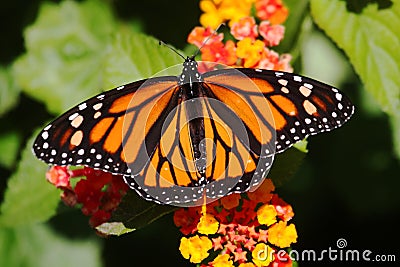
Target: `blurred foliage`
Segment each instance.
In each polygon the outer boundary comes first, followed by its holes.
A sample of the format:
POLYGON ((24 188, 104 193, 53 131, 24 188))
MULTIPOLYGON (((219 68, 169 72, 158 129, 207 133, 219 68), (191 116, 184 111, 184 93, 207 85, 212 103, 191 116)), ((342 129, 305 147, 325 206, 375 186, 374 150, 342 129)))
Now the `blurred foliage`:
POLYGON ((26 224, 24 227, 0 228, 0 266, 8 267, 17 266, 31 267, 44 266, 74 267, 79 266, 93 267, 100 266, 100 252, 99 247, 92 243, 91 240, 69 240, 58 235, 45 225, 37 224, 26 224))
MULTIPOLYGON (((197 1, 183 1, 177 4, 162 0, 134 2, 125 0, 115 1, 32 1, 28 3, 22 0, 1 2, 1 23, 13 24, 2 34, 10 41, 0 43, 0 59, 4 66, 0 67, 0 201, 0 266, 117 266, 144 262, 151 267, 165 262, 182 266, 187 265, 178 253, 179 232, 174 226, 170 215, 157 220, 140 231, 101 241, 85 223, 82 214, 58 206, 59 192, 45 182, 46 165, 33 157, 31 147, 35 130, 57 114, 101 91, 135 80, 149 77, 169 66, 181 63, 182 59, 165 47, 158 46, 157 38, 188 51, 193 48, 185 45, 187 33, 198 24, 199 10, 197 1), (152 253, 155 245, 159 251, 155 257, 152 253), (51 218, 50 223, 43 223, 51 218)), ((374 228, 378 225, 390 225, 399 214, 400 200, 397 192, 400 185, 399 170, 400 138, 400 59, 397 50, 400 43, 400 3, 395 1, 286 0, 290 13, 286 26, 285 40, 276 50, 293 54, 296 71, 342 88, 356 104, 356 113, 353 119, 338 131, 309 138, 309 153, 305 155, 293 149, 277 156, 271 175, 276 176, 281 186, 278 190, 283 198, 295 207, 295 222, 299 232, 299 243, 297 249, 334 246, 337 238, 345 237, 352 247, 381 250, 392 253, 396 239, 390 238, 400 232, 389 227, 374 228), (378 232, 371 234, 371 228, 378 232), (365 244, 366 235, 369 243, 365 244)), ((140 227, 158 217, 144 209, 144 214, 150 216, 138 222, 140 227)), ((108 225, 105 231, 119 233, 127 230, 119 225, 108 225)), ((157 210, 157 216, 166 212, 157 210)))
MULTIPOLYGON (((366 89, 380 105, 382 110, 390 116, 390 120, 394 129, 394 133, 398 132, 400 125, 400 53, 397 52, 400 45, 400 28, 396 25, 400 25, 400 4, 389 5, 388 7, 379 9, 380 6, 374 4, 368 5, 364 8, 360 14, 354 14, 346 9, 345 3, 336 1, 324 0, 311 0, 311 13, 316 23, 336 42, 338 46, 344 50, 352 65, 364 84, 366 89)), ((394 149, 400 159, 400 135, 393 135, 395 144, 394 149)))

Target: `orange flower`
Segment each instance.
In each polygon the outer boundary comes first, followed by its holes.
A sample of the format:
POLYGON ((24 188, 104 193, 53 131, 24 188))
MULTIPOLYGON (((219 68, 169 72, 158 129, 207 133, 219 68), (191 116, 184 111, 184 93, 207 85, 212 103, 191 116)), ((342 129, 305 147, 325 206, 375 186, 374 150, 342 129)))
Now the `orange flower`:
POLYGON ((212 62, 222 63, 222 64, 230 66, 235 64, 237 60, 236 53, 236 48, 234 42, 229 40, 230 41, 227 41, 225 45, 221 42, 213 42, 213 43, 209 45, 205 45, 202 49, 202 60, 212 62))
POLYGON ((230 209, 237 207, 239 204, 240 198, 241 198, 240 194, 230 194, 232 195, 224 196, 224 197, 220 199, 221 203, 224 208, 229 210, 230 209))
POLYGON ((276 195, 274 195, 271 201, 272 205, 274 205, 277 212, 277 216, 282 219, 282 220, 287 222, 288 221, 294 216, 294 213, 291 205, 290 205, 284 201, 276 195))
POLYGON ((251 38, 247 37, 237 43, 237 46, 236 55, 244 60, 244 67, 248 68, 256 66, 259 61, 261 60, 265 45, 262 41, 258 40, 252 41, 251 38))
POLYGON ((271 200, 272 196, 273 196, 272 191, 276 190, 275 189, 275 187, 273 184, 271 179, 265 179, 263 182, 256 190, 252 192, 248 192, 247 194, 250 200, 257 202, 261 202, 265 203, 271 200))
POLYGON ((187 42, 196 46, 200 48, 204 43, 207 38, 209 38, 207 41, 207 45, 210 45, 214 43, 221 43, 223 39, 223 33, 217 34, 209 27, 206 28, 202 27, 195 27, 190 33, 187 38, 187 42))
POLYGON ((257 17, 261 19, 262 20, 268 20, 273 24, 281 24, 285 22, 287 18, 288 14, 288 10, 286 6, 285 7, 281 0, 257 0, 255 5, 257 17))

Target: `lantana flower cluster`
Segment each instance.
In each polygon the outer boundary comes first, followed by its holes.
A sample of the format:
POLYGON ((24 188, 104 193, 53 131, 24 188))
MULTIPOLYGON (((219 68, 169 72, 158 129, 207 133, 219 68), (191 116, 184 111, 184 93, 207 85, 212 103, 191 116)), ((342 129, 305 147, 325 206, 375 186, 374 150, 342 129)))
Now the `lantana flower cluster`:
POLYGON ((200 7, 204 12, 200 18, 201 27, 195 27, 189 35, 187 41, 201 49, 201 59, 205 61, 221 63, 228 66, 239 67, 268 69, 292 72, 293 70, 289 63, 291 59, 290 54, 284 54, 280 55, 270 48, 278 45, 283 38, 285 30, 282 24, 286 19, 288 14, 288 10, 280 0, 201 0, 200 7), (219 24, 229 22, 230 36, 224 36, 223 33, 215 34, 215 29, 219 24), (253 6, 255 10, 255 16, 252 15, 253 6))
POLYGON ((121 176, 86 167, 75 169, 63 166, 52 166, 46 174, 46 179, 58 188, 62 190, 61 198, 66 205, 72 207, 81 207, 82 213, 87 216, 90 216, 89 224, 94 228, 99 225, 109 220, 113 211, 117 208, 123 196, 127 193, 128 187, 124 182, 121 176))
MULTIPOLYGON (((262 185, 255 191, 242 194, 231 194, 205 206, 184 208, 177 210, 174 214, 174 222, 185 236, 181 238, 180 250, 183 257, 201 266, 226 267, 237 266, 241 267, 262 266, 292 266, 292 262, 288 255, 287 250, 291 244, 297 241, 296 225, 288 223, 294 215, 292 207, 281 199, 273 192, 275 188, 271 180, 267 178, 262 185)), ((203 13, 200 18, 201 27, 195 27, 188 36, 188 43, 199 47, 202 61, 215 62, 234 67, 257 68, 292 72, 293 70, 289 63, 292 57, 288 54, 280 55, 270 48, 278 45, 283 38, 285 30, 282 24, 288 16, 288 10, 281 0, 200 0, 200 7, 203 13), (219 33, 215 31, 221 23, 228 23, 229 32, 219 33)))
POLYGON ((256 191, 243 194, 232 194, 201 207, 182 208, 174 212, 174 223, 185 236, 181 239, 179 248, 183 257, 193 263, 200 264, 204 267, 208 266, 219 267, 238 266, 243 267, 260 266, 292 266, 292 262, 285 249, 298 240, 295 225, 288 223, 294 215, 292 207, 281 199, 273 192, 275 188, 271 180, 267 179, 256 191))

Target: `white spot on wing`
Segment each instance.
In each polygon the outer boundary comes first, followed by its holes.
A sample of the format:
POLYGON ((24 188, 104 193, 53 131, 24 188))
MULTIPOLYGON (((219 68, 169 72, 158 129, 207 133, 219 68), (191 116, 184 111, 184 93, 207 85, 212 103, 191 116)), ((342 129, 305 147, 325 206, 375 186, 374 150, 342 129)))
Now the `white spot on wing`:
POLYGON ((41 136, 42 136, 42 137, 45 141, 49 136, 48 132, 46 131, 44 131, 41 136))
POLYGON ((73 120, 78 116, 80 115, 77 113, 75 113, 69 116, 69 120, 73 121, 71 120, 73 120))
POLYGON ((304 86, 310 89, 313 89, 313 85, 308 83, 304 83, 304 86))
POLYGON ((303 96, 308 97, 311 93, 312 91, 308 88, 304 86, 300 86, 299 90, 303 96))
POLYGON ((94 105, 93 108, 95 110, 99 110, 102 106, 104 104, 100 103, 98 103, 94 105))
POLYGON ((101 112, 97 111, 94 115, 93 118, 96 119, 100 117, 101 116, 101 112))
POLYGON ((83 110, 87 108, 87 104, 85 103, 83 103, 78 106, 79 110, 83 110))
POLYGON ((285 87, 281 87, 281 91, 286 94, 290 93, 289 92, 289 89, 285 87))
POLYGON ((302 80, 303 79, 299 76, 295 75, 294 77, 293 75, 293 79, 298 82, 301 82, 302 80))
POLYGON ((80 126, 84 119, 83 116, 80 115, 78 116, 72 120, 71 125, 72 127, 77 128, 80 126))

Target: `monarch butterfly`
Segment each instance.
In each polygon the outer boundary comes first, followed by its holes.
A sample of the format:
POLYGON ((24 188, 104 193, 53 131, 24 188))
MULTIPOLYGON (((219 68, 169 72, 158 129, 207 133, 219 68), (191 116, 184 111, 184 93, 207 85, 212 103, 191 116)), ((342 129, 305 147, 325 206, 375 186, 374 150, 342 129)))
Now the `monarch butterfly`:
POLYGON ((33 153, 48 164, 61 165, 84 165, 123 176, 126 183, 146 200, 176 205, 197 205, 205 193, 210 200, 234 192, 244 192, 256 187, 266 175, 271 166, 275 153, 280 153, 305 137, 339 127, 350 118, 354 111, 354 107, 348 98, 336 88, 303 76, 277 71, 243 68, 216 69, 200 74, 198 62, 192 56, 185 59, 180 76, 165 76, 146 79, 124 85, 91 98, 74 107, 46 126, 38 136, 33 146, 33 153))

